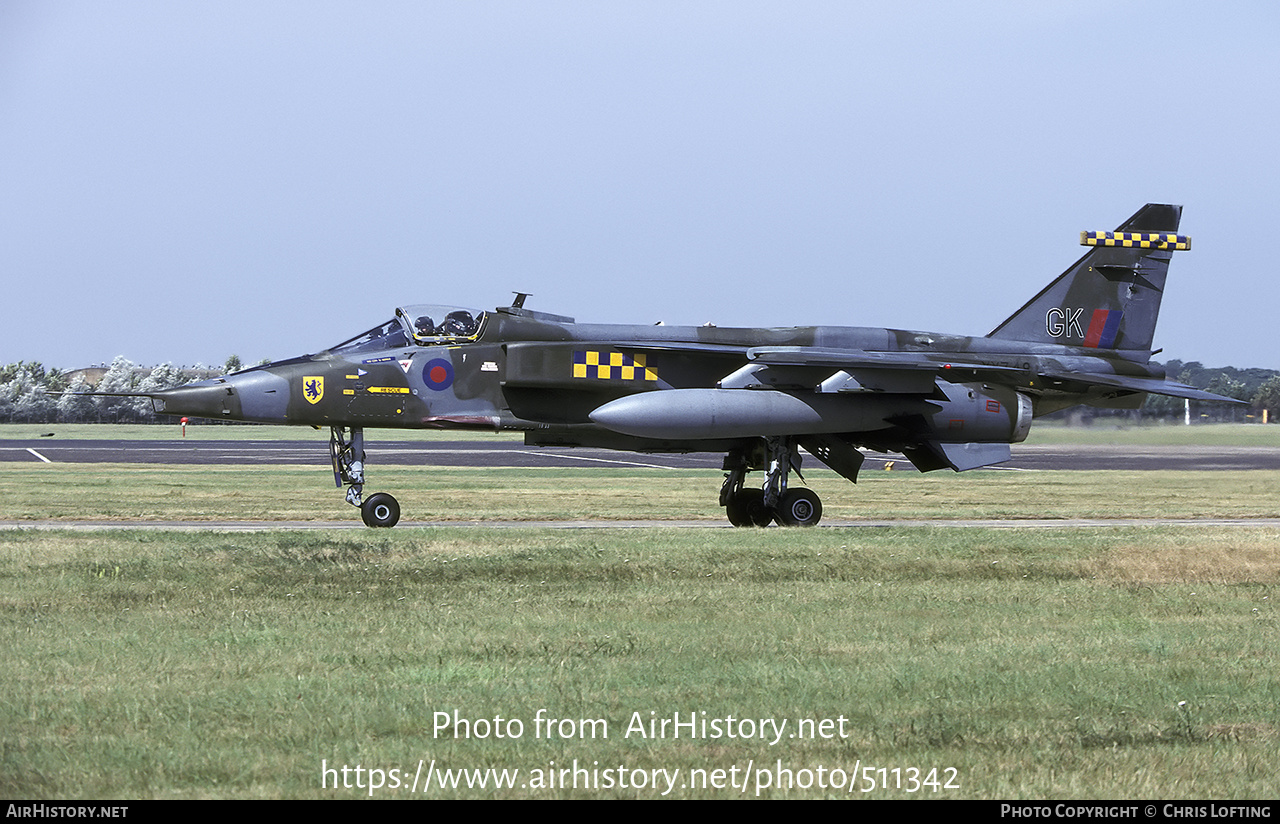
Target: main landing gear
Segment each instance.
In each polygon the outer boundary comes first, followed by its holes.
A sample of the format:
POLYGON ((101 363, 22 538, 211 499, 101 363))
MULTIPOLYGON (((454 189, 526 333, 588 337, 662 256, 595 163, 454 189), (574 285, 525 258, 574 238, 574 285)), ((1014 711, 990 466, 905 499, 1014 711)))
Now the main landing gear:
POLYGON ((363 430, 359 427, 332 426, 330 448, 336 486, 348 485, 346 501, 360 509, 364 523, 371 527, 392 527, 399 521, 400 507, 395 498, 387 493, 376 493, 362 500, 364 480, 364 465, 363 430))
POLYGON ((740 449, 727 453, 724 464, 726 475, 720 494, 720 504, 725 507, 728 519, 735 526, 768 526, 773 520, 784 526, 815 526, 821 518, 822 506, 819 498, 812 490, 805 488, 787 488, 788 473, 792 470, 803 480, 800 470, 801 459, 794 438, 770 437, 750 450, 740 449), (746 474, 753 470, 766 470, 765 482, 762 489, 744 488, 746 474))

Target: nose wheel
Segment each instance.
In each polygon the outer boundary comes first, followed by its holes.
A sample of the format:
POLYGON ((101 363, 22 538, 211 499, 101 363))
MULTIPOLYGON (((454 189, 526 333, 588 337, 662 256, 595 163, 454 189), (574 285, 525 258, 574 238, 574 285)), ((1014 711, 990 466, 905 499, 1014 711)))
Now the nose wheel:
POLYGON ((350 428, 335 426, 331 428, 330 447, 335 483, 338 488, 347 485, 346 501, 360 509, 363 522, 368 526, 387 528, 394 526, 400 518, 400 507, 395 498, 388 493, 376 493, 363 500, 364 466, 363 430, 359 427, 350 428))
POLYGON ((392 527, 398 522, 400 515, 400 507, 395 498, 389 494, 383 493, 377 493, 364 500, 360 506, 362 518, 366 525, 372 527, 392 527))

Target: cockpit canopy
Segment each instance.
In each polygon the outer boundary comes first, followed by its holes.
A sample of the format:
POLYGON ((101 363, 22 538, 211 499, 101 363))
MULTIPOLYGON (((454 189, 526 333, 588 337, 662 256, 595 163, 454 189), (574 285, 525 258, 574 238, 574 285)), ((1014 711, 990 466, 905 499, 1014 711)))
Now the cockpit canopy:
POLYGON ((453 306, 422 304, 397 308, 397 318, 417 344, 424 345, 470 341, 477 339, 485 317, 485 313, 453 306))
POLYGON ((469 342, 478 339, 487 317, 485 312, 453 306, 420 304, 397 308, 394 318, 375 327, 334 347, 330 351, 346 354, 416 346, 428 346, 469 342))

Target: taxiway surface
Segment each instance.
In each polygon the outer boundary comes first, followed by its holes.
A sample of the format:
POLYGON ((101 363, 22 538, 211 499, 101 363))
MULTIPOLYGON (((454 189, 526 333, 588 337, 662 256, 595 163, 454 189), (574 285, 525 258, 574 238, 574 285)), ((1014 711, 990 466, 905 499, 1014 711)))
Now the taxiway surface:
MULTIPOLYGON (((0 462, 180 464, 184 465, 329 465, 328 441, 203 440, 145 441, 59 440, 53 437, 24 440, 0 440, 0 462)), ((585 448, 530 447, 513 440, 381 441, 371 438, 366 441, 367 464, 451 467, 623 467, 720 469, 722 458, 719 454, 647 454, 585 448)), ((1008 470, 1280 470, 1280 447, 1228 446, 1149 447, 1100 445, 1068 446, 1013 445, 1013 460, 992 468, 1008 470)), ((868 469, 878 468, 891 461, 894 469, 915 470, 901 455, 867 452, 868 469)))

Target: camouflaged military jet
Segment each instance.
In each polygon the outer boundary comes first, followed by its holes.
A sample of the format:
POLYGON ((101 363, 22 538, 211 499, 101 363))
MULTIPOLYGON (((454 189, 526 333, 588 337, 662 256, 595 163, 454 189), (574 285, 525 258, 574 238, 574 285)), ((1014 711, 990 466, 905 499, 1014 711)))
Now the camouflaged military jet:
POLYGON ((1137 408, 1148 393, 1200 400, 1230 400, 1166 379, 1162 368, 1150 362, 1154 332, 1171 255, 1190 246, 1190 239, 1178 234, 1181 206, 1148 204, 1112 232, 1082 232, 1086 254, 986 337, 855 327, 739 328, 582 324, 568 317, 524 309, 526 294, 491 312, 437 305, 403 305, 392 318, 327 350, 151 394, 156 411, 172 415, 329 427, 335 481, 371 527, 392 527, 400 517, 399 503, 386 492, 365 496, 365 428, 434 428, 524 432, 527 445, 585 446, 642 452, 722 452, 726 474, 718 499, 734 526, 816 525, 823 507, 813 490, 788 483, 793 471, 800 477, 802 450, 853 482, 864 459, 860 448, 901 453, 921 470, 969 470, 1010 460, 1012 444, 1025 440, 1034 417, 1079 404, 1111 408, 1137 408), (747 486, 751 471, 764 472, 761 487, 747 486))

